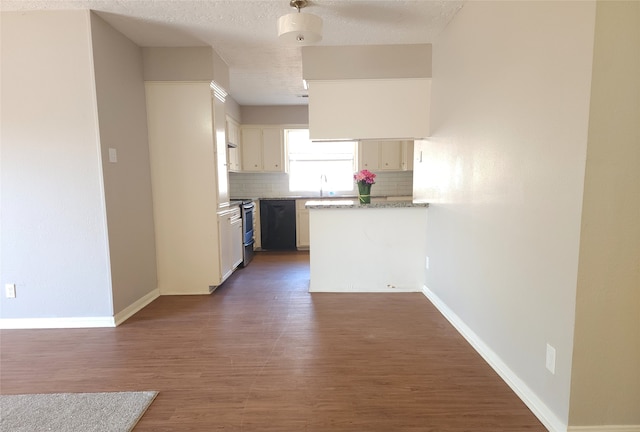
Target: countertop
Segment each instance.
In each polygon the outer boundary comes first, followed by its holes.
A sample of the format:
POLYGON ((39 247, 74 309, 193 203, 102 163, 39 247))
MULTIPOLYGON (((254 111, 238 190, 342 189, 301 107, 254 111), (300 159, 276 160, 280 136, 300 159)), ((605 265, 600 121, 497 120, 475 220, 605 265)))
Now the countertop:
MULTIPOLYGON (((357 200, 358 196, 356 195, 345 195, 335 196, 335 195, 320 197, 317 195, 298 195, 294 196, 270 197, 232 197, 231 201, 254 200, 254 201, 261 200, 298 200, 302 199, 307 200, 357 200)), ((385 195, 372 196, 372 199, 386 199, 408 201, 412 200, 410 196, 399 196, 393 195, 389 196, 385 195)))
POLYGON ((357 199, 352 200, 346 199, 333 199, 329 200, 310 200, 304 206, 309 209, 369 209, 392 208, 403 208, 420 207, 424 208, 428 207, 428 203, 416 203, 409 201, 394 201, 378 202, 367 204, 360 204, 357 199))

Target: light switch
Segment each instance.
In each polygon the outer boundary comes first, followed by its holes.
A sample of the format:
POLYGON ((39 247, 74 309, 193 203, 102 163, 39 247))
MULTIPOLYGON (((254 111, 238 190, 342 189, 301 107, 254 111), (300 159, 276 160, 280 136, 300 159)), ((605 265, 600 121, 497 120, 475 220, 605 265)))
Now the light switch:
POLYGON ((109 154, 109 162, 112 163, 117 163, 117 150, 114 148, 109 148, 108 152, 109 154))

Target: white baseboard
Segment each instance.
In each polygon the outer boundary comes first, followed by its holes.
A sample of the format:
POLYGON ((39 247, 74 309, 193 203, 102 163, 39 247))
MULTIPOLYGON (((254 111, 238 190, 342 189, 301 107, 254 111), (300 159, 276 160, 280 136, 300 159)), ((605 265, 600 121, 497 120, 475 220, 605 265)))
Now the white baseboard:
POLYGON ((566 432, 640 432, 640 425, 603 425, 601 426, 569 426, 566 432))
POLYGON ((156 289, 135 302, 113 317, 65 317, 61 318, 57 317, 53 318, 4 318, 0 319, 0 329, 51 329, 74 328, 93 328, 116 327, 157 298, 159 297, 159 290, 156 289))
POLYGON ((14 318, 16 319, 6 318, 0 319, 0 329, 47 329, 70 328, 88 328, 115 327, 116 325, 113 317, 69 317, 65 318, 14 318))
POLYGON ((159 294, 162 296, 186 296, 205 295, 209 295, 216 290, 219 286, 213 286, 215 287, 210 287, 205 290, 201 291, 184 292, 174 291, 163 291, 159 294))
POLYGON ((431 291, 428 287, 424 286, 423 293, 456 329, 499 375, 510 387, 550 432, 567 432, 567 425, 556 416, 535 394, 502 360, 497 354, 476 335, 474 331, 465 324, 436 294, 431 291))
POLYGON ((115 324, 116 326, 121 324, 136 313, 142 309, 161 295, 158 289, 156 289, 141 298, 123 310, 117 313, 114 317, 115 324))

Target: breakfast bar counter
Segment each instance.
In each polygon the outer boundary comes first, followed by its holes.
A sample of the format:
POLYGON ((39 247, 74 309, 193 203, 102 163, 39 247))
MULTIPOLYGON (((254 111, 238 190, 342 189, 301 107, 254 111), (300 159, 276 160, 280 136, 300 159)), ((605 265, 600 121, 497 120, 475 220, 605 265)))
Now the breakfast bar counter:
POLYGON ((310 292, 421 292, 424 284, 426 245, 427 204, 406 201, 360 204, 355 200, 318 200, 307 202, 305 207, 309 209, 310 223, 310 292))
POLYGON ((429 205, 425 203, 416 203, 409 201, 387 201, 375 202, 368 204, 360 204, 357 199, 329 199, 327 200, 311 200, 306 202, 305 207, 309 209, 359 209, 366 210, 386 208, 425 208, 429 205))

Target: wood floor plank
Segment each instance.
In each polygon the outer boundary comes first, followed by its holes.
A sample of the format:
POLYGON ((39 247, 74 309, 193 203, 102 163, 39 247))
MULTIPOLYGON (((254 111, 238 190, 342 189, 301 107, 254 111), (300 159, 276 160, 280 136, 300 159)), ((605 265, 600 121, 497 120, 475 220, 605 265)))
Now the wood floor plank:
POLYGON ((239 270, 210 296, 162 296, 115 329, 9 330, 0 331, 0 390, 1 394, 157 390, 159 395, 136 427, 135 432, 192 431, 367 431, 378 432, 546 431, 544 427, 498 376, 439 313, 421 293, 374 294, 308 293, 309 253, 271 252, 257 254, 249 267, 239 270))

